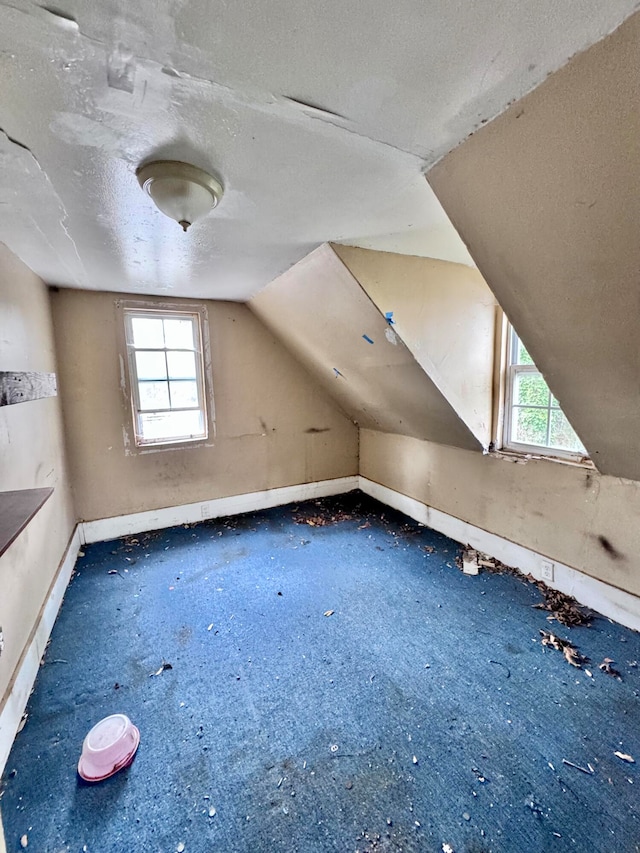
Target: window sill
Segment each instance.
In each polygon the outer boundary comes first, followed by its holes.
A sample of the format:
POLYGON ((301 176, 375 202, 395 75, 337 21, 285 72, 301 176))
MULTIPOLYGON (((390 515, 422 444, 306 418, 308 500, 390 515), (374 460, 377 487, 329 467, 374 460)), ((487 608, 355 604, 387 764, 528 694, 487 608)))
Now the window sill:
POLYGON ((503 449, 489 451, 489 456, 518 464, 526 464, 530 461, 546 461, 595 471, 597 470, 594 464, 590 459, 584 458, 574 458, 555 456, 550 454, 536 453, 532 451, 520 451, 508 448, 501 448, 503 449))
POLYGON ((140 455, 152 453, 172 451, 180 451, 214 446, 210 438, 197 438, 199 439, 184 440, 172 442, 141 444, 133 444, 125 449, 125 455, 140 455))

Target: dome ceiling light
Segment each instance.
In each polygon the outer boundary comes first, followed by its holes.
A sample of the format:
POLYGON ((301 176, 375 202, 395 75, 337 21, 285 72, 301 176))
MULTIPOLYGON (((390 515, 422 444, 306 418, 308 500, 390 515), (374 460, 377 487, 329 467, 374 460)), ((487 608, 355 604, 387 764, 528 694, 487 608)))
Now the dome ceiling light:
POLYGON ((218 205, 224 191, 220 182, 208 173, 192 165, 183 162, 162 160, 149 163, 139 168, 136 173, 140 186, 151 198, 162 213, 179 223, 185 232, 195 222, 205 217, 218 205))

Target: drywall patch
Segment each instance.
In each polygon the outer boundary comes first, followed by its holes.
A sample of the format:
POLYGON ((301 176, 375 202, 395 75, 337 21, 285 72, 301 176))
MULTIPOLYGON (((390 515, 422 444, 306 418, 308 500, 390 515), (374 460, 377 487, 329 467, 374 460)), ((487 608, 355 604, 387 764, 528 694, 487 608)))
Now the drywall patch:
POLYGON ((387 341, 394 345, 397 345, 397 336, 393 330, 390 327, 386 329, 385 334, 387 341))

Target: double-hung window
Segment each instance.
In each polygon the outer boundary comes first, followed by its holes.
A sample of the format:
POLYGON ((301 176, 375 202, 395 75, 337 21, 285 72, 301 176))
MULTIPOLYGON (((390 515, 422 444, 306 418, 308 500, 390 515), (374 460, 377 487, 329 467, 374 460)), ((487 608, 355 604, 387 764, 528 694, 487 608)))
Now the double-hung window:
POLYGON ((509 449, 577 459, 587 456, 587 452, 560 407, 513 327, 508 325, 508 354, 506 378, 504 446, 509 449))
POLYGON ((124 315, 136 445, 145 446, 204 440, 208 435, 208 426, 201 321, 199 311, 169 311, 125 308, 124 315))

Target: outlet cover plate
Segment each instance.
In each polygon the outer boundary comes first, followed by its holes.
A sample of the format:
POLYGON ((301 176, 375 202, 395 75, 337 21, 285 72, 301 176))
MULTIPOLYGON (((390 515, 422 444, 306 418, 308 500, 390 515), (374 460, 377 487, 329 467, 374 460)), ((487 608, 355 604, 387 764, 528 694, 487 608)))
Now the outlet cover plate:
POLYGON ((541 575, 543 580, 546 581, 553 582, 554 578, 554 563, 544 559, 541 563, 541 575))

